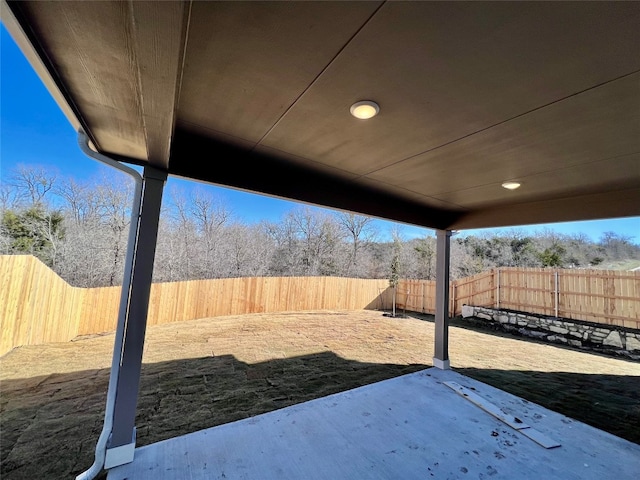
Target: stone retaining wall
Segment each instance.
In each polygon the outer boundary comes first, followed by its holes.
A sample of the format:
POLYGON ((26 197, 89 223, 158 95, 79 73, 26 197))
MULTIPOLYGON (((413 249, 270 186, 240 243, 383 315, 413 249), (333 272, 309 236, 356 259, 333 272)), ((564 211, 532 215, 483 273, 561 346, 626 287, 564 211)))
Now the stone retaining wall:
POLYGON ((479 323, 509 332, 560 344, 581 348, 620 354, 635 359, 640 359, 640 331, 627 328, 583 321, 543 316, 520 312, 465 305, 462 309, 462 317, 471 320, 476 319, 479 323))

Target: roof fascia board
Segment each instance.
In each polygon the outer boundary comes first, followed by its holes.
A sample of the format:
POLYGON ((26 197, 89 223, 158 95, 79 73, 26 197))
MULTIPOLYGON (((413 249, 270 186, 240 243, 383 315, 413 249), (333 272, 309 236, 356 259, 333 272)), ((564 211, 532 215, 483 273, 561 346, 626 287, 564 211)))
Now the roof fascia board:
POLYGON ((10 3, 5 0, 1 0, 0 7, 0 12, 1 20, 29 63, 32 67, 56 103, 72 126, 77 131, 81 128, 87 132, 87 129, 69 100, 69 96, 65 95, 49 62, 45 62, 46 56, 32 41, 27 31, 23 27, 23 23, 19 21, 20 14, 19 10, 14 10, 13 5, 19 6, 19 2, 12 2, 10 3))
POLYGON ((432 229, 445 229, 459 218, 461 212, 435 208, 406 199, 401 199, 367 186, 270 155, 249 150, 192 133, 176 129, 169 166, 169 174, 242 190, 365 215, 432 229))
POLYGON ((459 218, 451 225, 452 229, 461 230, 478 228, 501 227, 592 220, 640 216, 640 187, 616 190, 534 202, 514 204, 503 207, 483 209, 466 213, 459 218))

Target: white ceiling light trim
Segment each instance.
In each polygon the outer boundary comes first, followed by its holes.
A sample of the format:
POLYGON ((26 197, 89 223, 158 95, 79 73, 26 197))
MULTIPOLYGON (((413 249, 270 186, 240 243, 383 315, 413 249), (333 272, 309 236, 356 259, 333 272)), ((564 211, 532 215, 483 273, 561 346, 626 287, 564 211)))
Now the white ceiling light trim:
POLYGON ((514 190, 520 187, 521 185, 521 183, 514 181, 508 181, 503 183, 502 182, 502 187, 509 190, 514 190))
POLYGON ((350 108, 350 113, 355 117, 359 119, 369 119, 375 116, 379 113, 380 109, 379 105, 375 102, 366 100, 367 101, 360 101, 353 104, 350 108))

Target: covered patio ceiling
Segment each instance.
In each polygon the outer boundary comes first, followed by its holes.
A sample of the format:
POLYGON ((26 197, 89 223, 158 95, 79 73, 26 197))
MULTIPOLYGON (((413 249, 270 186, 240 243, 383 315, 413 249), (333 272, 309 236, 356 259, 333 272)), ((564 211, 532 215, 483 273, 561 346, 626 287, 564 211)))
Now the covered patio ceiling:
POLYGON ((102 468, 111 469, 133 462, 136 452, 135 418, 150 289, 163 186, 168 174, 437 229, 437 266, 434 367, 448 369, 448 292, 449 230, 640 215, 640 2, 507 3, 461 2, 155 2, 132 1, 80 2, 1 1, 2 20, 75 128, 103 156, 84 151, 124 169, 110 159, 146 166, 137 183, 103 430, 97 443, 95 462, 79 479, 94 478, 102 468), (350 105, 363 99, 378 102, 380 114, 366 121, 350 116, 350 105), (520 189, 510 191, 500 187, 505 180, 521 183, 520 189))
POLYGON ((2 19, 72 123, 86 132, 98 152, 128 162, 152 166, 178 176, 437 229, 458 229, 633 216, 640 215, 640 2, 138 2, 7 1, 2 4, 2 19), (381 106, 379 115, 367 121, 351 117, 349 107, 359 100, 373 100, 381 106), (500 184, 512 180, 523 184, 516 191, 505 190, 500 184))

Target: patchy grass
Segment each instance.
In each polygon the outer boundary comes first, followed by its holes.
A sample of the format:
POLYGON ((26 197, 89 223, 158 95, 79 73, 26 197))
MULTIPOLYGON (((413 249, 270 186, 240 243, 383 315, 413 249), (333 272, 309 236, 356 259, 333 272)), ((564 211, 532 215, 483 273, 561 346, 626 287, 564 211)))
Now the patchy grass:
POLYGON ((611 262, 607 262, 594 268, 605 269, 625 271, 631 271, 640 268, 640 259, 627 259, 623 260, 611 262))
MULTIPOLYGON (((386 317, 375 311, 348 312, 304 312, 223 317, 150 327, 145 351, 137 421, 138 445, 143 445, 430 367, 433 347, 433 324, 430 316, 386 317)), ((92 464, 94 444, 101 429, 113 335, 105 335, 68 343, 18 348, 0 359, 2 388, 0 403, 1 425, 0 448, 2 479, 43 478, 70 478, 92 464)), ((450 347, 453 368, 462 373, 640 444, 640 364, 475 329, 451 326, 450 347)))

